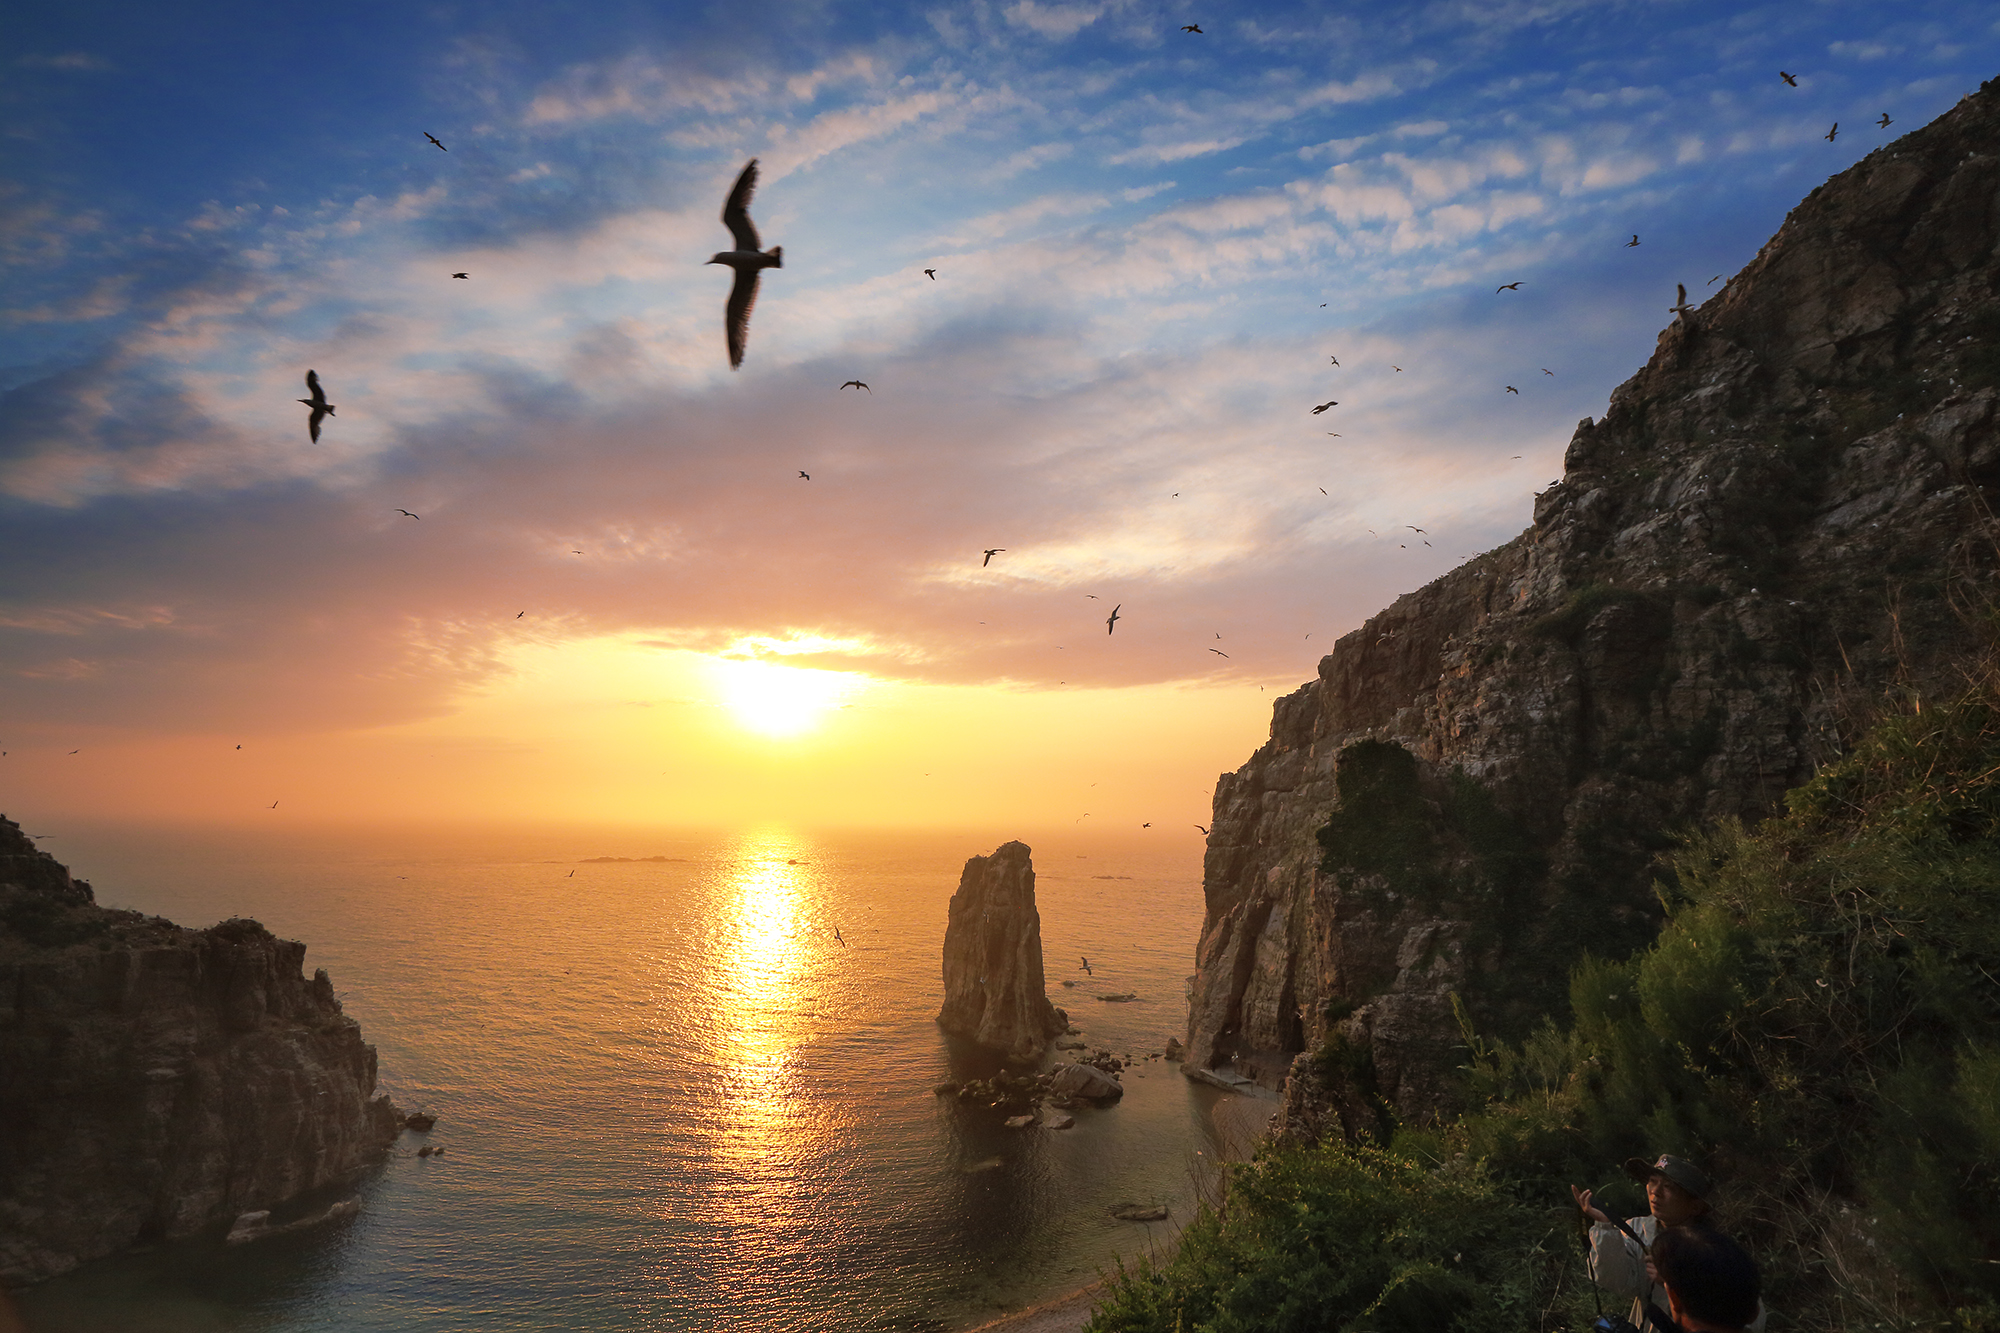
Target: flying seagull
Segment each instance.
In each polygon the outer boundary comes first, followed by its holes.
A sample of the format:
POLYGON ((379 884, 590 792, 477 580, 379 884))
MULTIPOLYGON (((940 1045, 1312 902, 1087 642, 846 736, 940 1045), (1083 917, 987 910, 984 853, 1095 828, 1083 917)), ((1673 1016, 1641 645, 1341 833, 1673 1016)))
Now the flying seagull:
POLYGON ((1547 368, 1542 368, 1542 371, 1545 375, 1554 376, 1555 372, 1547 368))
POLYGON ((1887 112, 1884 112, 1878 122, 1878 127, 1886 128, 1893 123, 1887 112))
POLYGON ((1632 248, 1638 246, 1640 243, 1638 235, 1634 233, 1630 241, 1625 244, 1624 248, 1632 248))
POLYGON ((782 246, 762 252, 758 234, 747 210, 758 179, 757 160, 752 158, 740 174, 723 207, 721 218, 733 236, 736 249, 716 253, 706 264, 721 264, 732 268, 735 276, 726 306, 725 329, 731 369, 739 369, 743 359, 749 321, 762 269, 782 267, 782 246))
POLYGON ((843 390, 848 387, 856 387, 867 391, 872 395, 872 389, 864 382, 857 380, 851 380, 842 384, 839 389, 843 390))
POLYGON ((425 137, 442 151, 448 151, 442 143, 429 133, 425 131, 425 137))
POLYGON ((1512 290, 1517 290, 1521 287, 1521 282, 1517 281, 1516 282, 1505 284, 1496 288, 1496 294, 1501 291, 1512 290))
POLYGON ((464 279, 469 280, 469 274, 466 272, 455 272, 450 276, 454 279, 464 279))
POLYGON ((1087 956, 1081 956, 1081 970, 1085 970, 1089 974, 1094 976, 1092 969, 1087 956))
POLYGON ((1107 619, 1107 634, 1109 635, 1115 631, 1115 623, 1120 617, 1119 612, 1122 607, 1122 603, 1114 605, 1114 610, 1107 619))
POLYGON ((396 512, 403 514, 414 519, 420 519, 420 516, 416 515, 409 510, 398 508, 396 512))
POLYGON ((1669 308, 1670 312, 1683 315, 1692 309, 1687 303, 1687 296, 1684 284, 1677 284, 1677 300, 1675 305, 1669 308))
POLYGON ((1515 386, 1507 385, 1505 388, 1505 392, 1518 395, 1519 391, 1515 386))
POLYGON ((1188 25, 1183 25, 1180 30, 1185 33, 1200 34, 1205 35, 1198 24, 1190 24, 1188 25))
POLYGON ((1827 134, 1823 137, 1829 142, 1835 141, 1838 131, 1838 124, 1836 120, 1833 124, 1827 134))
POLYGON ((517 612, 517 619, 525 617, 525 611, 517 612))
POLYGON ((996 554, 1004 552, 1007 548, 992 548, 988 549, 984 549, 984 558, 982 562, 982 567, 989 565, 992 557, 996 554))
POLYGON ((1311 414, 1317 415, 1323 413, 1331 407, 1338 405, 1337 400, 1331 400, 1328 402, 1311 409, 1311 414))
POLYGON ((1230 656, 1227 653, 1217 649, 1209 648, 1208 651, 1227 658, 1230 656))
POLYGON ((935 281, 935 269, 924 269, 923 272, 930 280, 935 281))
POLYGON ((312 397, 295 400, 311 408, 308 422, 311 441, 316 443, 320 437, 321 423, 324 418, 335 415, 335 405, 328 403, 315 371, 309 368, 304 379, 312 397))
POLYGON ((801 478, 810 481, 811 479, 810 475, 803 470, 799 470, 797 475, 801 478))
POLYGON ((1414 525, 1404 525, 1412 531, 1419 534, 1426 534, 1427 530, 1421 528, 1414 525))
POLYGON ((1336 356, 1330 356, 1331 364, 1336 367, 1340 365, 1336 356))
POLYGON ((1797 87, 1796 76, 1781 70, 1780 75, 1781 79, 1789 86, 1793 87, 1797 87))
POLYGON ((833 932, 837 942, 840 943, 843 948, 846 947, 844 941, 841 937, 838 927, 835 927, 833 932))
POLYGON ((1723 275, 1718 274, 1711 278, 1706 285, 1713 285, 1715 282, 1720 281, 1723 275))
POLYGON ((1208 835, 1210 831, 1208 827, 1194 823, 1193 827, 1195 827, 1205 835, 1208 835))

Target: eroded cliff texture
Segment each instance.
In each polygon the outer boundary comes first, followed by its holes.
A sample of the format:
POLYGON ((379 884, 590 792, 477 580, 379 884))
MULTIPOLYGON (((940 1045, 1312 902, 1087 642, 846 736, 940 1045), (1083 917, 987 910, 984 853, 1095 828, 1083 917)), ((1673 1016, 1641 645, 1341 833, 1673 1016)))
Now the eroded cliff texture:
POLYGON ((937 1020, 946 1031, 1019 1058, 1031 1058, 1067 1026, 1067 1019, 1047 998, 1030 848, 1018 841, 1009 841, 989 856, 969 857, 950 904, 943 956, 944 1003, 937 1020))
POLYGON ((1991 508, 2000 468, 1994 409, 2000 378, 2000 81, 1929 126, 1880 150, 1811 193, 1752 263, 1698 309, 1675 318, 1646 366, 1613 394, 1604 420, 1581 422, 1568 449, 1564 479, 1537 499, 1533 525, 1518 538, 1402 599, 1339 641, 1313 681, 1276 704, 1269 743, 1218 785, 1204 871, 1206 907, 1189 1023, 1189 1072, 1227 1067, 1275 1088, 1305 1051, 1287 1094, 1292 1129, 1310 1136, 1332 1115, 1351 1131, 1386 1102, 1418 1118, 1444 1109, 1461 1056, 1451 995, 1460 994, 1481 1030, 1516 1036, 1563 1003, 1568 969, 1583 948, 1618 956, 1650 937, 1658 917, 1649 864, 1671 829, 1723 815, 1759 816, 1835 750, 1862 702, 1901 682, 1919 692, 1945 687, 1995 589, 1991 508))
POLYGON ((376 1090, 376 1055, 336 1000, 326 972, 303 977, 304 944, 277 939, 255 921, 232 920, 203 931, 95 905, 91 888, 41 851, 10 821, 0 818, 0 1283, 32 1282, 148 1239, 188 1234, 352 1176, 379 1156, 400 1128, 397 1112, 376 1090))

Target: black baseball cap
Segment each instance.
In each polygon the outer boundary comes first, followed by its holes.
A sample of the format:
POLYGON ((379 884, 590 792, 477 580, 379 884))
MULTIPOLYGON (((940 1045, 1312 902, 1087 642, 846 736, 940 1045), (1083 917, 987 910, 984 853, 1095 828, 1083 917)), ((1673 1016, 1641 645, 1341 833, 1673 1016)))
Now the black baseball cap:
POLYGON ((1662 1176, 1701 1201, 1706 1202, 1712 1185, 1705 1173, 1686 1159, 1663 1153, 1653 1162, 1637 1158, 1628 1159, 1624 1167, 1632 1178, 1643 1183, 1655 1176, 1662 1176))

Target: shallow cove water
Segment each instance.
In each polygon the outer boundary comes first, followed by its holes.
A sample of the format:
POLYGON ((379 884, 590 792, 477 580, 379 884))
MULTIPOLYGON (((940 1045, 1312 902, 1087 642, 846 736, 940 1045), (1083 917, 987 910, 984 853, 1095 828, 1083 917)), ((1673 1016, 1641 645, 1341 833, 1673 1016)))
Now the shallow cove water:
POLYGON ((1149 1056, 1180 1032, 1201 910, 1199 845, 1072 835, 1032 838, 1050 992, 1092 1045, 1135 1057, 1117 1107, 1077 1110, 1075 1129, 1007 1131, 996 1113, 932 1095, 936 1081, 994 1067, 935 1027, 946 906, 965 858, 1005 840, 990 834, 812 834, 776 827, 719 833, 582 830, 220 832, 72 826, 47 845, 110 904, 202 926, 239 914, 309 944, 306 968, 327 967, 344 1005, 380 1053, 383 1086, 401 1106, 439 1116, 429 1135, 408 1134, 360 1187, 357 1217, 238 1248, 209 1236, 99 1263, 21 1294, 34 1333, 273 1330, 957 1329, 1090 1282, 1115 1261, 1165 1248, 1190 1213, 1213 1148, 1207 1111, 1215 1096, 1149 1056), (1110 1218, 1120 1202, 1167 1203, 1174 1220, 1150 1226, 1110 1218), (1092 997, 1135 991, 1129 1004, 1092 997))

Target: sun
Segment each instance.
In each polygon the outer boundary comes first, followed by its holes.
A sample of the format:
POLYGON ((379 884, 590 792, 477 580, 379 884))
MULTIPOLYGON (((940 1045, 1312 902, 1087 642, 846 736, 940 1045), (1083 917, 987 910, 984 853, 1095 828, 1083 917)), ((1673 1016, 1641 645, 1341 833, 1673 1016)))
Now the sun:
POLYGON ((815 728, 827 712, 837 707, 858 685, 852 674, 792 667, 766 661, 723 660, 714 664, 720 699, 734 714, 739 724, 751 732, 774 738, 796 737, 815 728))

